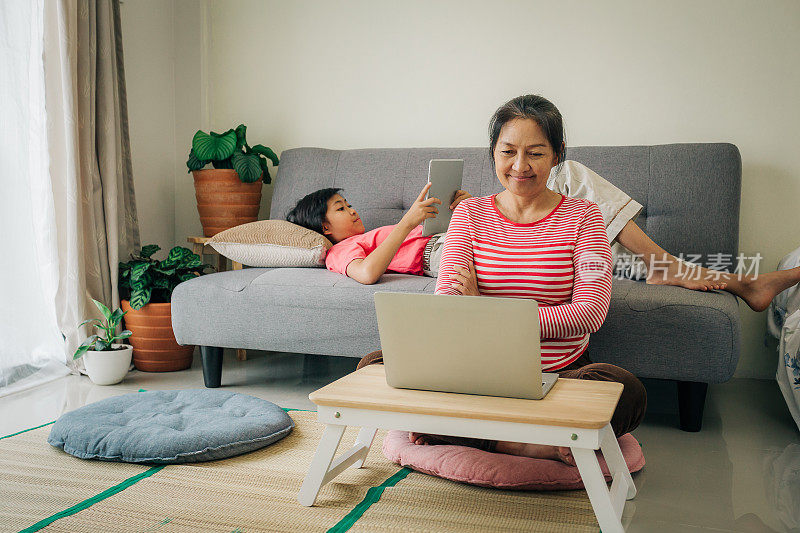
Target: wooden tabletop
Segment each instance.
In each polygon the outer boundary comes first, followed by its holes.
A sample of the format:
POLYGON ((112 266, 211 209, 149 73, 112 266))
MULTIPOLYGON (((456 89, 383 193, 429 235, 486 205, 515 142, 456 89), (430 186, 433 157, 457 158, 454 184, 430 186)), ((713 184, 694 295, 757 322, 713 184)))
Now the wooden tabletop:
POLYGON ((387 384, 383 364, 368 365, 310 394, 309 399, 316 405, 455 417, 462 418, 594 429, 602 428, 610 421, 623 389, 622 383, 560 378, 544 399, 540 400, 517 399, 393 388, 387 384))

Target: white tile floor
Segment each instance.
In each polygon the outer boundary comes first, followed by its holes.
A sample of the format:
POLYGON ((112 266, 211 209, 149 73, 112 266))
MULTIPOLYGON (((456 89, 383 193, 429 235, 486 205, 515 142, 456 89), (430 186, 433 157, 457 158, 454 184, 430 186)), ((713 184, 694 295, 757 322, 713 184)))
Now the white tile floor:
MULTIPOLYGON (((648 412, 643 423, 634 433, 642 445, 647 463, 643 471, 634 476, 639 492, 635 499, 627 503, 624 517, 630 532, 686 532, 707 531, 800 532, 800 437, 774 381, 735 379, 727 383, 710 386, 702 432, 686 433, 677 429, 676 393, 673 383, 645 380, 648 391, 648 412)), ((172 373, 148 373, 133 371, 121 384, 106 387, 93 385, 87 377, 69 376, 32 390, 0 398, 0 436, 52 421, 64 412, 107 397, 145 389, 149 390, 203 388, 202 371, 197 356, 191 370, 172 373)), ((222 385, 227 389, 263 398, 285 407, 312 409, 308 393, 355 369, 356 359, 266 352, 249 352, 249 361, 237 362, 234 353, 226 351, 222 385)))

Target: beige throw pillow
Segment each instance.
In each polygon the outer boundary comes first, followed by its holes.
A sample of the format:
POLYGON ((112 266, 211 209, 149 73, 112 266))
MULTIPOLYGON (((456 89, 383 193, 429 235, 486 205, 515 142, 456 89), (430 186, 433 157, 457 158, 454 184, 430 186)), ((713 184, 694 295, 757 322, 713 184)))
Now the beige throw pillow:
POLYGON ((321 234, 289 222, 281 220, 263 220, 240 225, 221 232, 209 239, 206 244, 212 246, 219 254, 244 265, 258 267, 311 267, 324 266, 327 252, 333 244, 321 234))

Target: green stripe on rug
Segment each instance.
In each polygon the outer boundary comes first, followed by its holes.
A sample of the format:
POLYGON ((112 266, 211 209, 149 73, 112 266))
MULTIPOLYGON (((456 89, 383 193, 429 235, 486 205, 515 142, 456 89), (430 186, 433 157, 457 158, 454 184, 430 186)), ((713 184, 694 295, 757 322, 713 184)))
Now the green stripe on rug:
MULTIPOLYGON (((142 480, 153 475, 163 469, 166 465, 152 467, 146 471, 131 477, 116 485, 96 495, 40 521, 20 531, 20 533, 26 533, 39 531, 54 522, 62 518, 73 515, 95 504, 120 492, 142 480)), ((55 423, 55 420, 35 427, 22 430, 15 433, 0 437, 0 440, 8 438, 41 428, 55 423)), ((294 411, 317 412, 312 410, 293 408, 282 408, 285 412, 294 411)), ((384 482, 381 486, 391 486, 397 482, 400 478, 389 485, 385 485, 397 475, 384 482)), ((369 506, 368 504, 357 516, 353 521, 357 520, 369 506)), ((147 389, 140 389, 136 392, 147 392, 147 389)), ((381 496, 379 492, 375 501, 381 496)), ((371 491, 377 487, 369 489, 371 491)), ((162 525, 167 522, 162 522, 162 525)))
POLYGON ((403 468, 383 482, 381 485, 370 488, 362 501, 355 507, 341 520, 335 525, 329 529, 327 533, 342 533, 348 531, 362 516, 367 511, 370 506, 378 501, 383 493, 384 489, 393 486, 406 477, 412 470, 408 468, 403 468))
POLYGON ((31 428, 27 429, 8 435, 0 437, 0 440, 8 438, 27 432, 47 426, 55 423, 55 419, 54 421, 49 422, 36 427, 31 428))
POLYGON ((105 499, 118 493, 143 479, 151 476, 164 468, 166 465, 152 467, 146 471, 131 477, 120 483, 108 489, 65 510, 55 514, 34 524, 23 530, 19 533, 29 533, 38 531, 59 519, 75 514, 105 499))

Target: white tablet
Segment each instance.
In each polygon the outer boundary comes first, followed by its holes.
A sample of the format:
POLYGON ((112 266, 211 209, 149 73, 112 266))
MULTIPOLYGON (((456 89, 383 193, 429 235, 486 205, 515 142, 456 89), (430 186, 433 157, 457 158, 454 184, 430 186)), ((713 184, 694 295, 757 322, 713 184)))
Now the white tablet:
POLYGON ((427 198, 438 198, 443 204, 435 204, 439 212, 435 218, 425 219, 423 223, 423 235, 428 236, 446 232, 453 212, 448 208, 454 199, 455 194, 462 186, 463 166, 465 162, 461 159, 432 159, 429 164, 428 182, 432 184, 428 192, 427 198))

